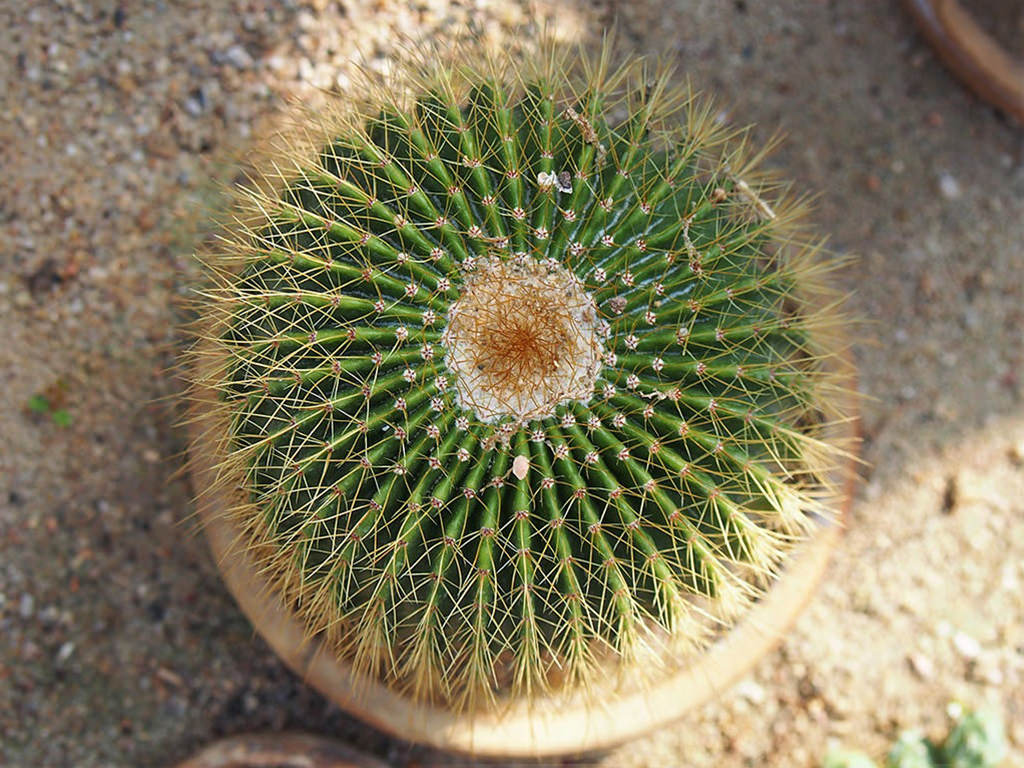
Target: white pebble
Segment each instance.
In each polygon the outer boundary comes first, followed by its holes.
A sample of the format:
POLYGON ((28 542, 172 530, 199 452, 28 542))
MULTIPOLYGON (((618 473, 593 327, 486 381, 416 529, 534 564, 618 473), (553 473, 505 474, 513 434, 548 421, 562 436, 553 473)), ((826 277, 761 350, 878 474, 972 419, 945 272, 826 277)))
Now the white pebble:
POLYGON ((963 632, 956 632, 952 638, 953 644, 958 653, 964 658, 969 660, 977 658, 981 651, 980 643, 974 638, 963 632))
POLYGON ((949 200, 955 200, 961 198, 961 189, 957 179, 947 172, 941 174, 939 178, 939 188, 942 195, 949 200))
POLYGON ((238 69, 242 70, 250 68, 254 63, 252 57, 243 46, 236 44, 227 49, 224 53, 224 59, 233 66, 238 69))
POLYGON ((764 702, 766 698, 766 693, 764 688, 753 680, 745 680, 738 684, 735 690, 738 695, 753 704, 760 704, 764 702))
POLYGON ((931 679, 934 675, 934 664, 931 659, 924 655, 919 653, 909 655, 908 660, 912 669, 918 677, 924 680, 931 679))
POLYGON ((529 462, 527 456, 520 454, 514 457, 512 469, 514 475, 521 480, 527 476, 529 468, 529 462))
POLYGON ((75 647, 73 642, 67 641, 60 647, 56 655, 56 659, 57 663, 63 663, 70 657, 73 652, 75 647))

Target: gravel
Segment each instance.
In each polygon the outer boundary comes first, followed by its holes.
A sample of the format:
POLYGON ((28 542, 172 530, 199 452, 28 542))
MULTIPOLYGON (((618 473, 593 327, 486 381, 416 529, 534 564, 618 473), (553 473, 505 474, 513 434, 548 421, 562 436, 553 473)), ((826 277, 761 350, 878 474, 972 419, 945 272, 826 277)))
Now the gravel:
MULTIPOLYGON (((286 727, 339 736, 400 766, 436 765, 447 758, 385 738, 342 714, 290 674, 249 627, 225 591, 195 526, 182 464, 172 367, 184 313, 176 307, 199 273, 189 254, 209 236, 209 219, 251 139, 278 123, 291 102, 316 107, 350 88, 356 66, 383 75, 401 56, 400 35, 450 40, 467 30, 494 45, 509 45, 531 13, 523 2, 429 0, 196 2, 51 0, 0 3, 0 329, 0 436, 0 764, 17 768, 170 765, 219 735, 286 727), (34 396, 45 397, 46 410, 28 407, 34 396)), ((718 92, 724 120, 759 123, 759 140, 780 127, 790 138, 769 162, 804 191, 819 193, 813 219, 836 251, 860 256, 838 279, 854 292, 850 312, 867 319, 854 342, 864 400, 864 484, 824 586, 787 639, 747 680, 683 722, 593 760, 609 768, 651 766, 794 768, 817 766, 830 740, 880 754, 898 731, 912 726, 937 735, 948 729, 948 704, 994 703, 1010 725, 1011 766, 1024 765, 1024 370, 1024 176, 1021 131, 953 83, 891 0, 856 3, 568 0, 539 8, 566 42, 595 40, 615 21, 623 49, 669 58, 698 86, 718 92)))

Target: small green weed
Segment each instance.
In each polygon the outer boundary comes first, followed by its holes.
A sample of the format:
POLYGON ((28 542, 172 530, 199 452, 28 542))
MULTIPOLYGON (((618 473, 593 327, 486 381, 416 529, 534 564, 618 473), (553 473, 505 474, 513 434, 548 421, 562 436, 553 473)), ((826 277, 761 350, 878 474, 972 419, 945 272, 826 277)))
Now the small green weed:
MULTIPOLYGON (((1001 715, 993 710, 986 709, 964 714, 940 745, 913 731, 903 732, 889 752, 884 764, 885 768, 998 768, 1007 755, 1007 743, 1001 715)), ((877 768, 876 763, 863 752, 835 748, 824 757, 823 768, 877 768)))
POLYGON ((28 398, 27 407, 30 412, 49 417, 55 425, 64 428, 70 427, 73 421, 71 414, 67 409, 62 406, 63 394, 63 387, 51 387, 44 393, 38 393, 28 398), (55 388, 58 392, 56 396, 49 392, 55 388))

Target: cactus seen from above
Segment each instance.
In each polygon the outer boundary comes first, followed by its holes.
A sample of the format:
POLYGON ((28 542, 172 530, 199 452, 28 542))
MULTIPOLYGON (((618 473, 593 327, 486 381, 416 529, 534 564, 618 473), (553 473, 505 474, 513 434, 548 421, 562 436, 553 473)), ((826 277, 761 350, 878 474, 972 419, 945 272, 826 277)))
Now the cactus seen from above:
POLYGON ((305 624, 360 676, 427 700, 476 709, 508 697, 596 685, 606 670, 662 669, 714 639, 767 591, 792 551, 833 515, 833 473, 842 451, 828 437, 829 426, 845 418, 838 393, 835 297, 826 289, 826 273, 836 265, 799 226, 803 203, 755 169, 763 154, 750 150, 748 134, 721 127, 710 104, 635 61, 620 67, 546 47, 526 64, 496 59, 414 72, 409 82, 374 94, 368 104, 325 117, 263 164, 264 183, 245 194, 245 210, 208 266, 215 280, 197 299, 200 332, 191 359, 195 412, 211 418, 219 447, 218 481, 238 500, 228 512, 270 581, 305 624))

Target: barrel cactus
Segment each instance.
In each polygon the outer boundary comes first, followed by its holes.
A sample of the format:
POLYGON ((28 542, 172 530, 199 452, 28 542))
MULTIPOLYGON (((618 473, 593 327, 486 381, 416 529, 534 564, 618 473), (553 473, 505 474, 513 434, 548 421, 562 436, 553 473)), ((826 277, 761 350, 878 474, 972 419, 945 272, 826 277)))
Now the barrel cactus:
POLYGON ((834 299, 823 278, 834 265, 799 225, 802 201, 760 172, 747 135, 722 126, 710 104, 635 61, 617 67, 550 47, 534 57, 427 67, 360 103, 310 122, 303 141, 292 139, 267 159, 219 253, 206 258, 214 279, 196 301, 200 331, 190 359, 194 413, 204 425, 194 452, 215 453, 211 485, 231 493, 223 510, 268 583, 314 637, 362 681, 457 711, 492 710, 503 703, 605 686, 610 678, 648 675, 677 666, 724 633, 770 590, 790 554, 834 517, 841 449, 828 435, 844 418, 834 299))

